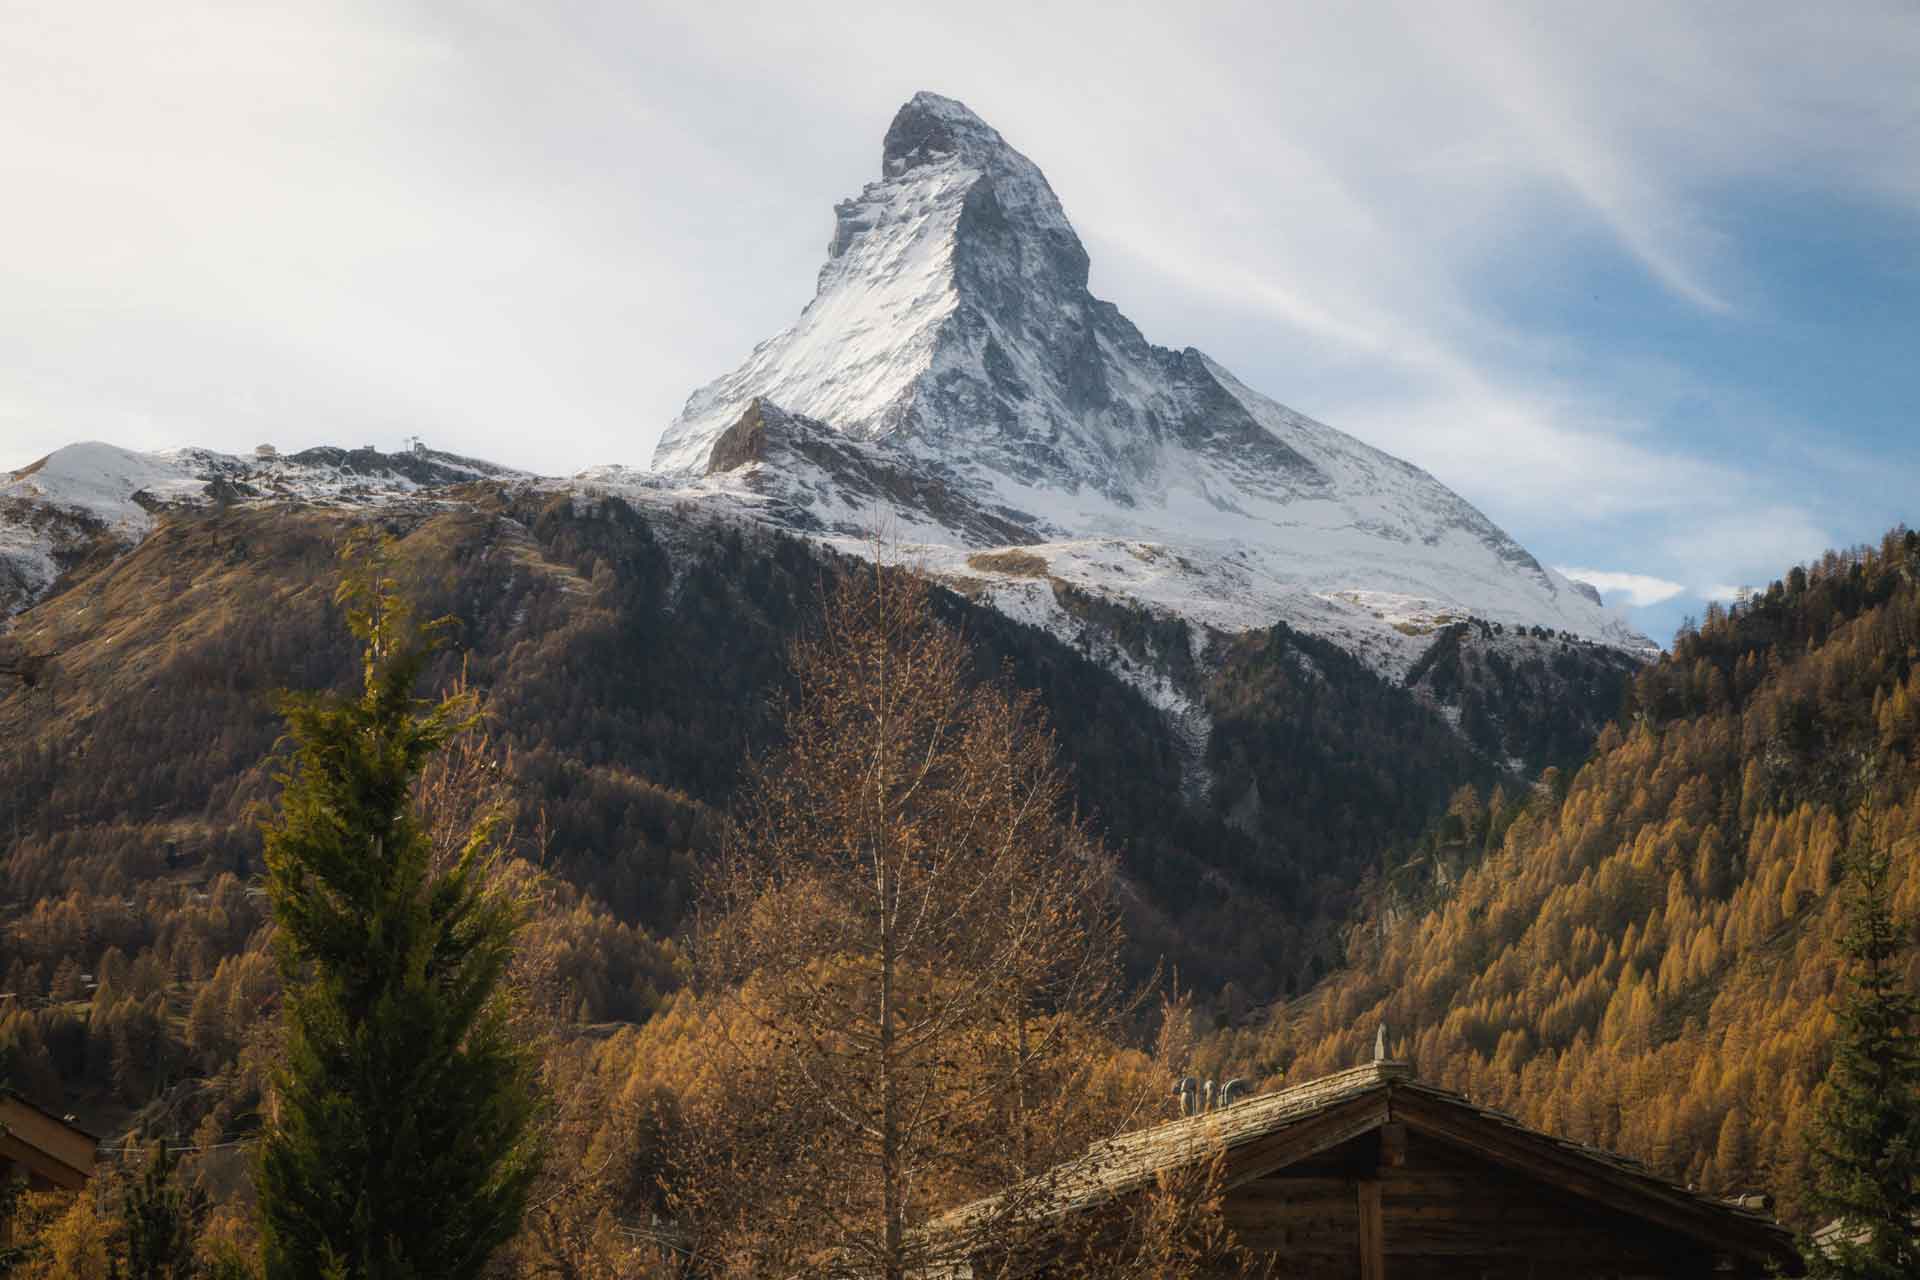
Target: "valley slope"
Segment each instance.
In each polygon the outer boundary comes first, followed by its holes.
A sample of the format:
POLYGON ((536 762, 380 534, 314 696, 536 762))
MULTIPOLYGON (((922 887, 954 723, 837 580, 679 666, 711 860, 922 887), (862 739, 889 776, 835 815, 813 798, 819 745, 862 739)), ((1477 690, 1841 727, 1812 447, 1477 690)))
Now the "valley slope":
POLYGON ((1765 1188, 1780 1196, 1786 1217, 1807 1227, 1811 1116, 1837 1033, 1834 999, 1845 920, 1840 854, 1853 838, 1877 841, 1893 855, 1892 899, 1910 943, 1904 975, 1911 990, 1920 980, 1920 735, 1920 535, 1897 529, 1879 545, 1827 556, 1680 637, 1671 656, 1636 675, 1625 725, 1606 729, 1587 764, 1502 807, 1457 805, 1444 834, 1376 896, 1369 919, 1350 936, 1349 966, 1261 1029, 1226 1038, 1215 1050, 1237 1067, 1303 1079, 1362 1058, 1380 1027, 1424 1077, 1517 1113, 1525 1123, 1640 1158, 1671 1177, 1725 1193, 1765 1188))

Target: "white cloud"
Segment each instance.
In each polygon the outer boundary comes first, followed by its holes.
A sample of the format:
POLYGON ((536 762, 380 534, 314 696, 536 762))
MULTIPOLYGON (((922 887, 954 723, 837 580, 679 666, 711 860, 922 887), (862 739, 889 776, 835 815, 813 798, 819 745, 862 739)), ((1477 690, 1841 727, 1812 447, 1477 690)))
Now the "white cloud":
POLYGON ((1686 590, 1685 585, 1650 575, 1621 571, 1600 570, 1574 567, 1556 567, 1558 572, 1571 579, 1593 585, 1605 595, 1624 595, 1626 604, 1632 607, 1643 608, 1660 604, 1682 595, 1686 590))
POLYGON ((1699 594, 1706 600, 1719 603, 1728 604, 1745 601, 1758 590, 1752 586, 1725 584, 1717 584, 1703 588, 1699 594))

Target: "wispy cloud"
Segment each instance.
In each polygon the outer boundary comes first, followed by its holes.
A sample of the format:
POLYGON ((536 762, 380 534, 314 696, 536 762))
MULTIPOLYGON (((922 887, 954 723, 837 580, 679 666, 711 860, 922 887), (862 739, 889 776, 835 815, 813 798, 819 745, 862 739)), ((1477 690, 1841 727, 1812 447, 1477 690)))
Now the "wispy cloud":
MULTIPOLYGON (((1593 44, 1568 40, 1569 16, 1561 12, 1548 21, 1509 6, 1466 3, 1439 9, 1425 4, 1403 10, 1424 39, 1456 66, 1471 71, 1471 79, 1514 138, 1523 169, 1564 182, 1663 285, 1691 303, 1714 312, 1731 312, 1731 304, 1707 283, 1702 233, 1659 174, 1646 172, 1647 157, 1618 135, 1608 112, 1595 112, 1579 75, 1595 54, 1593 44)), ((1612 43, 1596 32, 1603 49, 1612 43)))
POLYGON ((1621 596, 1628 605, 1642 608, 1660 604, 1683 595, 1687 589, 1683 584, 1665 580, 1655 576, 1623 571, 1613 571, 1574 567, 1557 567, 1557 571, 1571 579, 1594 586, 1605 596, 1621 596))

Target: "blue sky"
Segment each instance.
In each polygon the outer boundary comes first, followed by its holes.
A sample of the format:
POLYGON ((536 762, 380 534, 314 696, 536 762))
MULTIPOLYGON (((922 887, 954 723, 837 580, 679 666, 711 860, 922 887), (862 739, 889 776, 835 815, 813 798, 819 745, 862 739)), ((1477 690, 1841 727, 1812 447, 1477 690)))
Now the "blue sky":
POLYGON ((1163 345, 1200 347, 1276 399, 1428 467, 1550 563, 1588 571, 1657 640, 1721 588, 1767 581, 1793 562, 1915 520, 1920 464, 1920 9, 1909 3, 1189 5, 732 3, 338 3, 248 7, 15 0, 0 11, 0 468, 80 438, 143 446, 398 442, 405 435, 551 474, 609 461, 640 464, 686 394, 790 321, 810 295, 836 201, 874 177, 886 120, 916 88, 961 97, 1045 169, 1093 256, 1093 286, 1163 345))

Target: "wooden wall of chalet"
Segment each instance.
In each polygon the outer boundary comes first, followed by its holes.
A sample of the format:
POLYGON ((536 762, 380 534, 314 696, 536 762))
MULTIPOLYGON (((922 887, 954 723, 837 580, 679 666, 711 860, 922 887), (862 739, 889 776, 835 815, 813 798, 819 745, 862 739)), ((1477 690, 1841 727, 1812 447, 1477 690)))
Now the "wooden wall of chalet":
POLYGON ((1677 1232, 1594 1205, 1423 1135, 1405 1133, 1395 1125, 1324 1154, 1230 1190, 1226 1200, 1227 1218, 1244 1245, 1275 1258, 1275 1274, 1309 1280, 1360 1277, 1364 1280, 1579 1280, 1729 1276, 1742 1271, 1716 1271, 1716 1256, 1677 1232))

